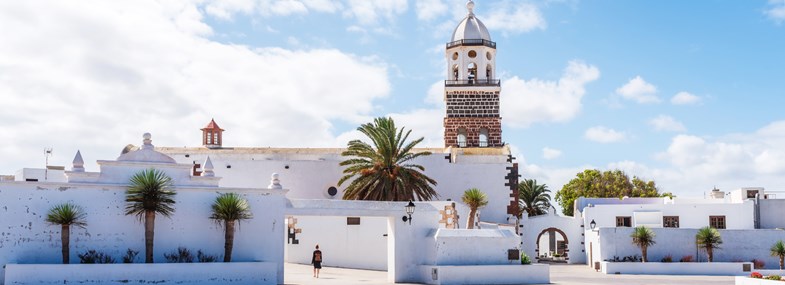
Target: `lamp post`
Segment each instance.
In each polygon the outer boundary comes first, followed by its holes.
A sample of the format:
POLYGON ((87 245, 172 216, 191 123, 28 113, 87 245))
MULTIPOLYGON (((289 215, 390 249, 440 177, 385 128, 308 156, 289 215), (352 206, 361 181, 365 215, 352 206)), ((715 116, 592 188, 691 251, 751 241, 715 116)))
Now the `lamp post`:
POLYGON ((405 206, 405 210, 408 216, 403 216, 402 219, 405 222, 409 221, 408 222, 411 226, 412 215, 414 212, 416 205, 410 200, 408 204, 405 206))
POLYGON ((594 219, 592 219, 592 221, 590 223, 590 228, 593 232, 594 231, 596 227, 596 223, 594 219))

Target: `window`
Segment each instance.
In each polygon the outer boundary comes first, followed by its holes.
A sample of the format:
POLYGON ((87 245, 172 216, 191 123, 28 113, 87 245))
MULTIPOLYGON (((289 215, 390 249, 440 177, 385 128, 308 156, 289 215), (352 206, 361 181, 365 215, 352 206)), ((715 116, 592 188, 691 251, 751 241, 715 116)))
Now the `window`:
POLYGON ((360 225, 360 217, 347 217, 347 225, 360 225))
POLYGON ((471 50, 468 52, 468 56, 471 58, 475 58, 477 56, 477 52, 473 50, 471 50))
POLYGON ((616 219, 616 227, 631 227, 631 217, 627 216, 617 216, 616 219))
POLYGON ((479 140, 479 147, 487 147, 488 145, 488 129, 486 128, 482 128, 480 129, 479 140))
POLYGON ((462 128, 459 128, 457 138, 457 142, 459 147, 465 147, 467 146, 467 142, 466 129, 462 128))
POLYGON ((453 80, 458 80, 459 76, 459 70, 458 65, 454 65, 453 68, 453 80))
POLYGON ((664 216, 663 219, 663 227, 668 228, 679 228, 679 216, 664 216))
POLYGON ((468 79, 470 82, 468 83, 472 84, 474 79, 476 78, 477 70, 477 65, 474 63, 470 63, 468 66, 468 79))
POLYGON ((492 68, 489 64, 486 68, 486 79, 490 80, 491 78, 492 80, 492 71, 491 73, 492 68))
POLYGON ((207 137, 206 144, 212 144, 212 136, 213 136, 212 132, 207 132, 207 137))
POLYGON ((726 223, 725 216, 710 216, 709 219, 710 224, 709 222, 710 227, 717 229, 726 229, 726 223))
POLYGON ((758 193, 758 190, 747 190, 746 193, 747 198, 750 198, 754 199, 758 193))

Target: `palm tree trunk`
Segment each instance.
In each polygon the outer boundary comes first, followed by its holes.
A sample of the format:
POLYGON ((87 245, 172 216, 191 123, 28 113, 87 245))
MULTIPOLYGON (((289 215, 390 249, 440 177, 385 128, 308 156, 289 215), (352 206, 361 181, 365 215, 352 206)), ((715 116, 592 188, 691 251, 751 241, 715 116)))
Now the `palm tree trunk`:
POLYGON ((648 261, 647 256, 647 248, 648 247, 645 246, 641 247, 642 251, 642 262, 644 262, 644 263, 648 261))
POLYGON ((785 264, 785 257, 784 255, 780 255, 779 258, 779 264, 780 270, 783 270, 783 268, 785 264))
POLYGON ((473 207, 470 211, 470 212, 467 224, 467 229, 473 229, 476 212, 476 209, 474 208, 473 207))
POLYGON ((233 246, 233 242, 235 230, 235 220, 225 220, 225 245, 224 262, 231 262, 232 256, 233 246))
POLYGON ((70 225, 64 224, 60 226, 62 227, 61 228, 62 260, 63 264, 69 264, 70 262, 70 225))
POLYGON ((154 263, 153 259, 154 237, 154 229, 156 212, 152 211, 146 211, 145 214, 145 263, 154 263))
POLYGON ((713 248, 710 246, 709 246, 705 249, 707 249, 707 254, 708 262, 712 262, 713 260, 713 248))

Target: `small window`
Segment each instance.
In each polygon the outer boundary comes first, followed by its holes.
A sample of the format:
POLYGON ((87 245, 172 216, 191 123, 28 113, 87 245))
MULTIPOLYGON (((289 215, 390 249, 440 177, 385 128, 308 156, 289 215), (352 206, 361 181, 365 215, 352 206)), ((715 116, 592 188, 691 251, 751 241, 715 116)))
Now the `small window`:
POLYGON ((486 68, 486 77, 488 80, 492 79, 492 68, 489 64, 486 68))
POLYGON ((468 79, 470 82, 471 85, 476 77, 477 73, 477 65, 474 63, 470 63, 468 66, 467 72, 468 76, 468 79))
POLYGON ((758 190, 747 190, 746 193, 747 198, 754 199, 758 193, 758 190))
POLYGON ((668 228, 679 228, 679 216, 664 216, 663 219, 663 227, 668 228))
POLYGON ((710 227, 717 229, 726 229, 726 221, 725 216, 711 216, 709 217, 710 227))
POLYGON ((488 129, 486 128, 482 128, 480 129, 479 140, 479 147, 488 147, 488 129))
POLYGON ((333 196, 335 196, 337 193, 337 188, 333 186, 332 186, 330 187, 329 187, 327 191, 328 195, 333 196))
POLYGON ((38 180, 39 179, 28 178, 24 180, 27 182, 37 182, 38 180))
POLYGON ((468 56, 471 58, 475 58, 477 56, 477 52, 473 50, 471 50, 468 52, 468 56))
POLYGON ((361 221, 360 217, 347 217, 347 225, 360 225, 360 221, 361 221))
POLYGON ((631 221, 631 217, 627 216, 617 216, 616 219, 616 227, 630 227, 632 226, 631 221))
POLYGON ((453 68, 453 80, 458 80, 459 76, 459 70, 458 65, 454 65, 453 68))
POLYGON ((492 58, 492 56, 490 52, 486 52, 486 58, 489 60, 493 59, 492 58))
POLYGON ((466 147, 467 145, 467 134, 466 129, 462 128, 459 128, 457 138, 457 142, 459 147, 466 147))
POLYGON ((454 52, 452 56, 452 60, 457 60, 459 55, 458 54, 457 52, 454 52))

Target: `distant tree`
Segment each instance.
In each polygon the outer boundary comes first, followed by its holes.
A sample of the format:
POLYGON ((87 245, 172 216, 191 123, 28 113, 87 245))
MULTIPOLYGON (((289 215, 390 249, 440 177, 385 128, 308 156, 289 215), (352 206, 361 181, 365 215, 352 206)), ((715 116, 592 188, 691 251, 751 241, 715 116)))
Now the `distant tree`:
POLYGON ((640 226, 635 228, 634 228, 633 232, 631 236, 633 244, 637 246, 641 249, 642 257, 642 262, 648 262, 647 254, 648 248, 656 243, 654 240, 656 234, 652 230, 644 226, 640 226))
POLYGON ((629 176, 621 170, 605 171, 603 172, 596 169, 588 169, 577 174, 577 177, 573 179, 563 186, 561 190, 556 193, 555 200, 560 204, 563 214, 567 216, 573 216, 574 202, 578 197, 597 198, 621 198, 625 196, 630 197, 660 197, 660 195, 654 181, 644 181, 637 177, 633 177, 631 181, 629 176))
POLYGON ((473 229, 475 221, 475 217, 478 209, 483 207, 487 205, 488 203, 487 195, 480 190, 476 188, 472 188, 465 191, 462 197, 462 201, 470 208, 470 212, 468 220, 467 229, 473 229))
POLYGON ((519 206, 521 214, 525 213, 531 216, 546 214, 551 205, 550 202, 550 191, 546 184, 538 184, 536 180, 530 179, 526 179, 518 184, 519 196, 519 206))
POLYGON ((771 256, 775 256, 779 257, 779 266, 780 270, 784 270, 785 260, 785 243, 781 240, 779 240, 772 246, 770 250, 771 256))
POLYGON ((250 219, 253 217, 247 200, 235 193, 226 193, 218 196, 212 205, 212 213, 210 218, 225 229, 225 243, 224 262, 231 262, 232 257, 233 245, 235 230, 235 222, 250 219))
POLYGON ((148 169, 137 173, 132 176, 130 180, 130 184, 126 192, 126 200, 125 215, 136 215, 140 221, 144 221, 145 231, 145 263, 153 263, 154 233, 156 215, 160 214, 166 217, 170 217, 174 212, 174 198, 176 193, 172 188, 172 179, 162 171, 154 169, 148 169))
POLYGON ((713 262, 713 251, 720 248, 719 245, 723 243, 720 234, 718 230, 708 226, 703 228, 699 229, 696 235, 696 245, 700 248, 706 249, 708 262, 713 262))
POLYGON ((70 230, 71 226, 77 226, 83 229, 87 224, 85 220, 86 214, 81 207, 75 205, 70 203, 64 203, 52 207, 48 212, 45 221, 53 225, 61 225, 61 244, 62 260, 63 264, 70 264, 70 230))
POLYGON ((398 130, 392 118, 379 117, 375 119, 373 123, 367 123, 360 126, 357 130, 366 135, 372 141, 373 146, 359 140, 353 140, 348 143, 348 149, 341 154, 350 158, 339 164, 347 167, 342 171, 345 175, 338 182, 339 186, 348 180, 353 179, 344 191, 343 200, 406 201, 412 200, 429 201, 438 195, 431 185, 435 186, 437 182, 424 174, 425 167, 410 162, 418 157, 430 155, 430 152, 412 152, 413 148, 418 144, 423 141, 422 137, 407 143, 407 139, 412 130, 405 131, 405 127, 398 130))

